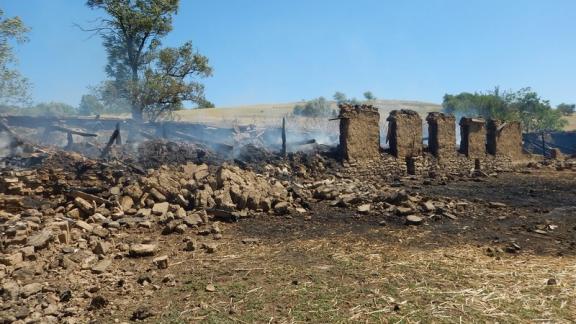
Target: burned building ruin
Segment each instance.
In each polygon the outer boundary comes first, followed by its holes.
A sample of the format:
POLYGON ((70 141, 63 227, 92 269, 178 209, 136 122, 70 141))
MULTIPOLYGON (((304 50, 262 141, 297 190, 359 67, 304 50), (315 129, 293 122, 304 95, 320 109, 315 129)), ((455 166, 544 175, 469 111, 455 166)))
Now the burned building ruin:
POLYGON ((489 154, 509 157, 513 159, 518 159, 522 157, 522 132, 520 122, 504 122, 500 120, 495 120, 491 119, 487 121, 487 151, 489 154))
POLYGON ((449 157, 454 156, 455 152, 456 144, 455 117, 438 112, 430 112, 427 117, 426 120, 428 124, 428 146, 431 153, 438 158, 449 157))
POLYGON ((420 156, 422 152, 422 121, 418 113, 414 111, 401 109, 403 110, 392 110, 387 120, 389 122, 388 129, 388 134, 387 139, 390 145, 390 150, 393 155, 397 157, 411 157, 420 156))
POLYGON ((370 105, 352 105, 344 104, 339 106, 340 110, 339 116, 340 124, 340 154, 343 159, 353 161, 372 160, 377 159, 380 155, 380 131, 379 122, 380 116, 377 108, 370 105))
POLYGON ((485 120, 481 118, 468 118, 464 117, 460 119, 461 135, 460 152, 470 158, 477 158, 485 156, 486 152, 486 135, 485 120))

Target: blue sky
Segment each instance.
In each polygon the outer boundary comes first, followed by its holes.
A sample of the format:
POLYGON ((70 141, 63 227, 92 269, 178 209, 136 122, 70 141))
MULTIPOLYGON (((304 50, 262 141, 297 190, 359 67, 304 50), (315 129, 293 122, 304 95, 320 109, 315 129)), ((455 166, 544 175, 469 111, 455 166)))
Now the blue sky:
MULTIPOLYGON (((440 103, 444 94, 491 89, 497 85, 504 89, 515 89, 530 86, 554 104, 576 101, 576 1, 572 0, 468 0, 414 0, 410 1, 358 0, 209 0, 181 0, 180 10, 174 21, 174 30, 163 43, 172 47, 191 39, 200 52, 208 56, 215 71, 213 77, 205 80, 207 98, 220 106, 289 102, 321 96, 331 97, 335 91, 341 91, 352 97, 361 97, 364 91, 371 90, 378 98, 395 99, 410 99, 440 103)), ((105 78, 104 68, 106 57, 99 38, 87 34, 74 27, 74 23, 86 26, 105 13, 90 10, 82 0, 0 0, 0 6, 7 16, 20 16, 31 29, 30 42, 17 49, 22 73, 34 83, 33 96, 34 101, 61 101, 77 106, 82 94, 105 78)))

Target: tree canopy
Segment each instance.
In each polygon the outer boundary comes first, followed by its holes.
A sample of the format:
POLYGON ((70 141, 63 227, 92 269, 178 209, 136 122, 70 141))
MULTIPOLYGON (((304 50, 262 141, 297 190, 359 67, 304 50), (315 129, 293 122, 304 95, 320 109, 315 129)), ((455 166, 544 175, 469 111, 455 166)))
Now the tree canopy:
POLYGON ((29 102, 29 95, 30 83, 15 67, 17 60, 13 52, 12 43, 22 44, 28 40, 26 35, 29 31, 22 21, 19 17, 6 18, 0 8, 0 104, 7 105, 25 104, 29 102))
POLYGON ((365 91, 363 95, 366 100, 369 101, 373 101, 377 99, 373 94, 371 91, 365 91))
POLYGON ((576 111, 576 104, 572 104, 560 103, 556 108, 559 112, 565 116, 569 116, 574 114, 576 111))
POLYGON ((108 102, 120 101, 120 105, 129 105, 134 119, 140 120, 145 116, 152 121, 183 108, 183 102, 193 102, 203 106, 208 102, 204 97, 204 86, 195 79, 211 76, 212 71, 207 58, 194 50, 191 42, 186 42, 182 46, 174 48, 168 47, 162 48, 161 40, 172 30, 172 18, 177 12, 179 0, 88 0, 87 4, 90 8, 104 10, 109 16, 101 20, 100 25, 87 30, 100 34, 108 55, 107 74, 111 79, 101 87, 106 94, 108 102))
POLYGON ((80 104, 78 108, 78 115, 94 115, 103 113, 105 110, 103 105, 98 99, 95 95, 88 94, 82 96, 80 104))
POLYGON ((559 130, 566 126, 567 121, 562 118, 562 113, 558 110, 552 108, 548 100, 544 100, 534 91, 530 88, 524 88, 514 92, 502 92, 499 88, 495 88, 494 91, 469 93, 465 92, 455 95, 445 94, 443 101, 443 110, 448 113, 463 116, 479 116, 487 118, 516 121, 521 121, 524 130, 530 132, 534 131, 559 130))
POLYGON ((305 103, 296 105, 293 110, 293 114, 297 115, 311 117, 321 117, 330 116, 334 115, 335 111, 331 107, 330 102, 323 97, 318 97, 318 98, 307 101, 305 103))

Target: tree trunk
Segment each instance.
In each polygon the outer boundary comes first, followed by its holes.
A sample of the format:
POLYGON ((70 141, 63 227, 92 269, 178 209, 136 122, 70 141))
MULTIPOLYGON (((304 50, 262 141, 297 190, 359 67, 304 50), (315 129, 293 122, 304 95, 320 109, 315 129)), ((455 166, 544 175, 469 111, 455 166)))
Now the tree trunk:
MULTIPOLYGON (((138 98, 137 93, 132 93, 132 108, 131 106, 133 120, 137 123, 141 123, 143 120, 143 114, 142 107, 138 103, 137 96, 138 98)), ((138 74, 138 67, 137 62, 133 62, 131 65, 132 75, 132 83, 133 90, 131 91, 137 91, 138 87, 138 83, 139 79, 138 74)))
POLYGON ((132 114, 132 119, 137 122, 140 123, 143 121, 143 115, 142 111, 138 105, 136 104, 132 104, 132 110, 131 108, 132 114))

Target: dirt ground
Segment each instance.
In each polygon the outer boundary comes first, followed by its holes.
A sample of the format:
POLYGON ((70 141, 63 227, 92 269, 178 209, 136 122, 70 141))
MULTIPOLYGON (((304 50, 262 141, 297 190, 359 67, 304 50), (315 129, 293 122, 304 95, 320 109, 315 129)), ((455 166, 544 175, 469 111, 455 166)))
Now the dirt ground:
MULTIPOLYGON (((182 236, 162 236, 161 252, 170 256, 169 269, 159 270, 150 261, 147 267, 130 259, 119 260, 117 269, 101 277, 99 292, 110 301, 109 307, 94 313, 99 323, 127 322, 134 313, 152 315, 143 321, 153 323, 250 323, 254 322, 279 323, 337 323, 342 322, 387 323, 442 322, 452 323, 491 322, 507 323, 528 322, 566 323, 576 322, 576 175, 571 172, 535 171, 531 173, 511 173, 476 181, 466 181, 434 186, 405 182, 406 188, 430 196, 465 198, 479 203, 462 207, 469 213, 454 220, 429 219, 422 226, 405 226, 393 215, 358 215, 346 210, 315 204, 311 214, 248 219, 235 223, 222 224, 224 238, 214 254, 183 251, 185 244, 182 236)), ((125 235, 146 236, 141 228, 125 235)))

